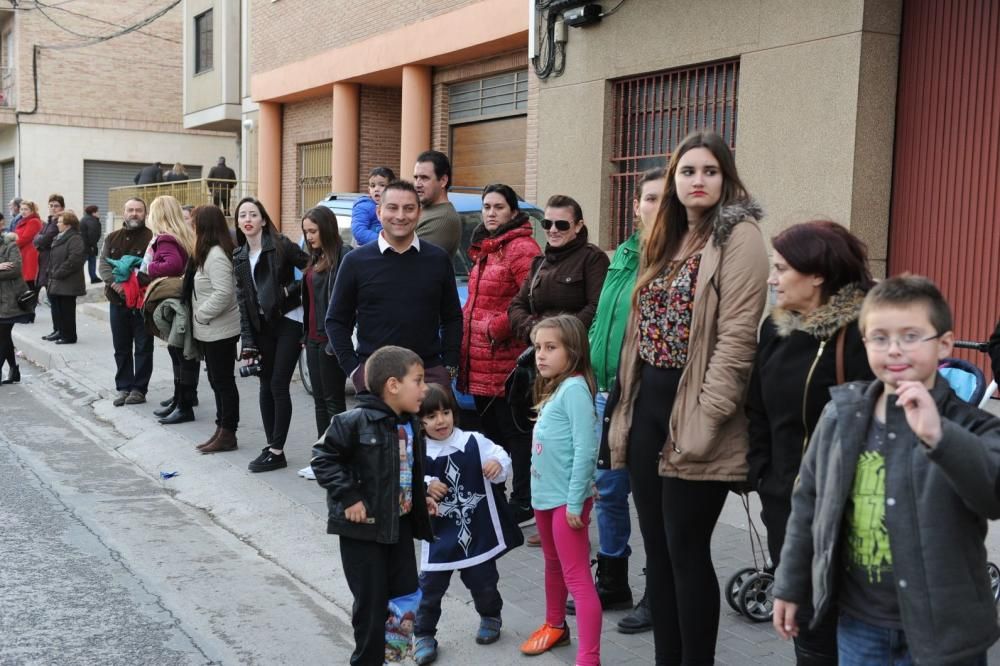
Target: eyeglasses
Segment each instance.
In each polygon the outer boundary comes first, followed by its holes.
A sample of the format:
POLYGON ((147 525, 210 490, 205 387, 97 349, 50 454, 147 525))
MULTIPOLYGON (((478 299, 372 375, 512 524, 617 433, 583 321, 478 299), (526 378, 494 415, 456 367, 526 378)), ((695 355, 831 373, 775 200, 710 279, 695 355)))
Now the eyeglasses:
POLYGON ((897 337, 892 337, 885 335, 877 335, 863 338, 864 345, 873 350, 883 352, 889 350, 894 341, 901 351, 912 351, 918 347, 922 343, 940 338, 942 334, 939 334, 927 337, 922 337, 918 332, 909 332, 897 337))
POLYGON ((548 231, 554 226, 559 231, 567 231, 571 228, 572 224, 571 222, 564 220, 555 220, 543 219, 540 224, 544 230, 548 231))

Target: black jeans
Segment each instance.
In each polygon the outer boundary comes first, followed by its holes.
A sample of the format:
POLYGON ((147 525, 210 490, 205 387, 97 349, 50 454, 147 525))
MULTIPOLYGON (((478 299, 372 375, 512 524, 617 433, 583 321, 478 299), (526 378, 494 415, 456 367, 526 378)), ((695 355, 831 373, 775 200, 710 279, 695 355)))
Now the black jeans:
POLYGON ((53 330, 59 332, 61 338, 70 342, 77 342, 76 309, 76 296, 53 295, 49 294, 49 300, 53 325, 53 330))
POLYGON ((289 389, 292 376, 296 367, 301 347, 302 324, 283 316, 279 321, 270 323, 262 321, 261 331, 256 332, 257 347, 260 353, 259 403, 262 420, 269 446, 279 450, 284 448, 292 415, 292 403, 289 389))
POLYGON ((15 324, 9 323, 0 323, 0 370, 5 360, 9 369, 12 370, 17 366, 14 345, 12 339, 12 329, 15 324))
POLYGON ((96 272, 96 267, 98 258, 96 254, 92 255, 88 255, 87 262, 88 269, 89 275, 91 282, 98 280, 99 278, 96 272))
POLYGON ((712 481, 695 481, 659 476, 658 471, 661 450, 667 439, 669 419, 681 374, 681 369, 659 369, 643 363, 628 443, 628 465, 633 496, 643 537, 647 563, 657 563, 647 567, 646 591, 653 624, 656 664, 713 664, 720 612, 719 586, 711 556, 711 537, 728 493, 728 483, 712 481))
POLYGON ((236 349, 239 335, 231 338, 208 342, 200 341, 199 345, 203 354, 209 381, 214 393, 216 410, 215 423, 218 427, 236 433, 239 420, 239 396, 235 378, 236 349))
POLYGON ((393 544, 386 544, 340 536, 341 558, 345 577, 354 598, 352 617, 356 646, 350 660, 351 666, 383 666, 385 658, 385 627, 390 599, 415 592, 418 587, 417 569, 412 532, 411 517, 405 515, 399 519, 399 540, 393 544))
MULTIPOLYGON (((497 587, 499 576, 495 560, 491 559, 478 565, 458 570, 462 581, 471 593, 476 611, 481 617, 500 618, 503 604, 502 599, 497 587)), ((417 615, 414 633, 416 637, 435 636, 441 613, 441 601, 449 586, 454 570, 426 571, 420 574, 419 581, 422 596, 417 615)))
POLYGON ((172 364, 175 391, 174 396, 178 405, 183 408, 192 408, 198 385, 200 369, 200 361, 196 359, 185 359, 181 348, 168 345, 168 351, 172 364))
POLYGON ((325 349, 327 343, 308 340, 306 344, 306 359, 312 386, 312 392, 318 436, 322 436, 330 424, 331 419, 336 415, 346 410, 346 377, 335 356, 327 354, 325 349))
MULTIPOLYGON (((799 634, 794 640, 797 661, 800 666, 834 666, 838 664, 837 638, 838 610, 833 604, 815 629, 809 630, 809 624, 813 617, 811 600, 800 605, 796 617, 800 629, 799 634)), ((787 522, 791 512, 791 499, 764 495, 760 495, 762 505, 761 518, 767 530, 768 549, 772 560, 772 565, 776 569, 780 561, 780 554, 785 535, 787 522)))
POLYGON ((504 448, 511 457, 513 478, 510 505, 531 508, 530 478, 532 432, 522 432, 515 424, 509 404, 504 397, 496 397, 474 396, 477 411, 480 416, 480 428, 485 435, 504 448))
POLYGON ((116 389, 120 391, 136 390, 144 394, 148 391, 148 386, 153 368, 153 339, 146 330, 141 311, 111 302, 110 307, 110 324, 117 370, 115 375, 116 389))

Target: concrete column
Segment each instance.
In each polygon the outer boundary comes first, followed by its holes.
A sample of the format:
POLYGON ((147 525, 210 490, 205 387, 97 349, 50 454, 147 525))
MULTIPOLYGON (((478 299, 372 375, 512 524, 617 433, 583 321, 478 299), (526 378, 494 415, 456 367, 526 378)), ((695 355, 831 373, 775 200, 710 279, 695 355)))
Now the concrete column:
POLYGON ((402 72, 401 117, 401 130, 400 177, 410 179, 417 156, 422 152, 431 148, 432 84, 431 68, 427 66, 413 65, 405 65, 402 72))
POLYGON ((359 178, 359 148, 360 122, 359 118, 360 88, 358 84, 344 83, 334 83, 333 87, 332 110, 332 176, 331 189, 335 192, 358 192, 359 178))
POLYGON ((259 112, 258 153, 258 198, 271 213, 274 219, 280 220, 281 210, 282 135, 282 104, 274 102, 261 102, 259 112))

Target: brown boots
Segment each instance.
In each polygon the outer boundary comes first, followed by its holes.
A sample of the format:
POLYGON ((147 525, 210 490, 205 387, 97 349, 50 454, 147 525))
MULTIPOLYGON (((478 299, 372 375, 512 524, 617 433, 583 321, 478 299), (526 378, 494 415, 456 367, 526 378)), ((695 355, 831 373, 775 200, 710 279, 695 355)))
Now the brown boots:
POLYGON ((202 453, 207 454, 236 450, 238 448, 236 436, 234 432, 221 428, 217 428, 215 434, 206 442, 195 447, 202 453))

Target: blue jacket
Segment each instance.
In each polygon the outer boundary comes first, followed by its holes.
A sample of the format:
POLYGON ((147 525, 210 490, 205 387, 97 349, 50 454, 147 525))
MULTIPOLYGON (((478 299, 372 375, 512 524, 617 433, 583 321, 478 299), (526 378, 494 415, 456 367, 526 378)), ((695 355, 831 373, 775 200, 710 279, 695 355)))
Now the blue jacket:
POLYGON ((377 240, 382 227, 376 215, 376 203, 370 196, 363 196, 354 203, 352 210, 352 218, 351 227, 353 236, 358 246, 377 240))
MULTIPOLYGON (((902 622, 911 654, 917 664, 941 664, 971 658, 985 652, 1000 636, 988 573, 985 544, 988 520, 1000 518, 997 482, 1000 477, 1000 420, 958 398, 940 374, 931 393, 941 415, 943 438, 933 450, 922 445, 908 426, 903 411, 889 395, 886 420, 887 444, 885 451, 885 519, 902 622)), ((850 383, 830 389, 832 400, 824 409, 804 457, 773 590, 775 597, 803 605, 812 594, 815 627, 835 601, 844 514, 882 383, 875 381, 850 383)))

